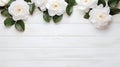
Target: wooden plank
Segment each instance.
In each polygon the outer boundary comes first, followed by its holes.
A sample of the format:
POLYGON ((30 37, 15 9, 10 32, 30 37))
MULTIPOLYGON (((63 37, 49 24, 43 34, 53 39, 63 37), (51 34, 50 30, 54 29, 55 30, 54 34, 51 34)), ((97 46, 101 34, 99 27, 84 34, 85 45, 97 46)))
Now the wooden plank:
POLYGON ((120 49, 118 48, 37 48, 39 49, 33 48, 18 48, 20 49, 16 48, 18 49, 14 48, 15 49, 11 48, 13 49, 9 48, 10 49, 6 48, 2 48, 1 50, 0 48, 0 60, 17 61, 30 61, 28 60, 37 61, 41 61, 42 59, 42 61, 46 60, 44 61, 57 60, 65 60, 63 61, 72 60, 70 61, 74 60, 78 60, 93 59, 97 60, 101 59, 106 60, 119 59, 120 61, 120 51, 119 53, 120 49))
POLYGON ((55 67, 115 67, 113 66, 118 67, 120 66, 120 63, 118 59, 116 60, 87 60, 73 61, 1 61, 0 64, 1 67, 52 67, 50 66, 55 67))
POLYGON ((31 37, 27 36, 29 37, 21 36, 22 37, 17 36, 15 37, 0 37, 0 41, 1 45, 0 43, 0 48, 120 48, 120 37, 55 37, 57 36, 53 37, 36 37, 38 36, 34 37, 31 37))

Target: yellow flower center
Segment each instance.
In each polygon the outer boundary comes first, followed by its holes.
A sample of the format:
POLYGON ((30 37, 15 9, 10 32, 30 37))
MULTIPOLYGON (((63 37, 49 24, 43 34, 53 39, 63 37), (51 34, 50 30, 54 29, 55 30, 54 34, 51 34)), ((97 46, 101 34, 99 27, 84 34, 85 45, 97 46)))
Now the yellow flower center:
POLYGON ((99 17, 100 19, 104 19, 105 17, 105 16, 101 14, 100 16, 99 14, 99 17))
POLYGON ((88 3, 90 1, 88 0, 84 0, 85 3, 88 3))
POLYGON ((19 13, 21 13, 23 10, 23 8, 19 6, 19 7, 16 8, 16 12, 19 13))
POLYGON ((19 12, 22 10, 20 8, 16 10, 19 12))
POLYGON ((59 7, 60 7, 58 3, 54 3, 53 6, 54 11, 55 10, 59 9, 59 7))

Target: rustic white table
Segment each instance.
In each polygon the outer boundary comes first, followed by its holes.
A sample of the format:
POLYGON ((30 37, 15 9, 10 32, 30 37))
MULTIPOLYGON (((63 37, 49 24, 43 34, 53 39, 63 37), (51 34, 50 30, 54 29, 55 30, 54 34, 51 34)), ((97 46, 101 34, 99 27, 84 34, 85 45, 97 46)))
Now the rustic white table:
POLYGON ((89 21, 82 18, 83 15, 82 12, 78 11, 75 6, 74 12, 71 17, 68 17, 66 14, 63 19, 59 24, 54 24, 52 21, 49 25, 49 23, 45 23, 43 19, 42 18, 42 13, 36 9, 36 10, 33 16, 30 16, 28 20, 25 21, 26 27, 26 31, 22 33, 16 31, 14 27, 14 26, 10 28, 6 28, 3 23, 5 17, 0 16, 0 67, 120 67, 120 14, 114 16, 113 19, 113 20, 108 29, 104 30, 98 30, 94 28, 94 27, 89 21))

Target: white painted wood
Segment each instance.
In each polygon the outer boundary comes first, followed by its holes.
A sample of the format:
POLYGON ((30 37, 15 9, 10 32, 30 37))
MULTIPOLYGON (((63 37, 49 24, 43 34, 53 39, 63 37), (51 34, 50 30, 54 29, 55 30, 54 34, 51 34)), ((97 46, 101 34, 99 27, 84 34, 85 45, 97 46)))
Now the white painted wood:
POLYGON ((78 36, 74 37, 67 37, 55 36, 47 37, 49 36, 44 37, 43 35, 43 37, 39 36, 31 36, 33 37, 29 36, 19 36, 21 37, 17 36, 11 37, 7 36, 9 37, 0 37, 0 41, 1 45, 0 43, 0 48, 120 48, 120 37, 86 37, 88 36, 84 37, 85 36, 81 37, 78 36))
POLYGON ((119 55, 120 56, 119 52, 120 50, 119 48, 15 48, 13 49, 9 48, 11 49, 6 48, 8 49, 2 48, 4 49, 0 49, 0 54, 1 52, 0 59, 1 60, 6 60, 11 61, 9 60, 13 61, 17 60, 20 61, 31 60, 36 61, 37 59, 37 61, 41 60, 45 61, 43 60, 70 60, 70 61, 74 60, 78 60, 78 61, 82 59, 96 59, 94 60, 98 59, 96 60, 101 59, 109 59, 107 60, 116 59, 120 59, 119 55))
POLYGON ((42 13, 36 9, 36 10, 33 16, 30 16, 29 19, 25 21, 26 25, 26 31, 23 33, 17 32, 14 27, 14 26, 10 28, 6 28, 3 23, 5 17, 0 16, 0 67, 120 67, 120 19, 119 21, 120 14, 116 15, 113 17, 113 21, 107 30, 98 30, 93 27, 91 23, 81 17, 83 16, 82 12, 78 11, 77 7, 75 7, 73 15, 69 17, 70 16, 64 15, 64 16, 63 20, 58 24, 54 24, 52 21, 50 24, 45 23, 45 22, 42 18, 42 13))
POLYGON ((113 66, 119 67, 120 53, 119 54, 120 49, 118 48, 119 49, 111 48, 99 48, 101 49, 96 48, 92 49, 94 48, 83 48, 79 49, 75 48, 68 48, 70 49, 63 48, 61 49, 55 48, 54 49, 52 48, 47 49, 49 48, 44 49, 46 48, 36 49, 37 48, 33 49, 33 48, 28 49, 24 48, 26 49, 20 49, 16 48, 14 49, 0 49, 0 54, 1 52, 0 59, 1 61, 0 66, 5 67, 17 67, 15 66, 20 67, 40 67, 38 66, 46 67, 50 66, 51 67, 57 67, 55 66, 62 67, 60 66, 65 67, 80 67, 78 66, 87 67, 102 67, 100 66, 105 67, 115 67, 113 66))
POLYGON ((73 61, 12 61, 10 62, 6 61, 2 61, 0 64, 1 67, 41 67, 39 66, 44 67, 115 67, 113 66, 118 67, 119 67, 120 63, 119 64, 119 59, 109 60, 103 59, 105 60, 87 60, 73 61))

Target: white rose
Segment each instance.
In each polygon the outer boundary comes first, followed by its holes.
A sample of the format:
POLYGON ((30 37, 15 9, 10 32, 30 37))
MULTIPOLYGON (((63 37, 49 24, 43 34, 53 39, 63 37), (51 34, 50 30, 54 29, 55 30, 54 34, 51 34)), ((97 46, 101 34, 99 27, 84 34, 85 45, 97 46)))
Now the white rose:
POLYGON ((67 3, 63 0, 48 0, 48 2, 46 6, 48 10, 49 15, 52 16, 56 15, 60 16, 61 15, 65 12, 67 5, 67 3))
POLYGON ((19 20, 23 20, 27 19, 27 18, 29 14, 29 5, 27 4, 28 3, 23 0, 18 0, 13 2, 12 2, 9 8, 8 9, 9 13, 14 17, 12 18, 16 21, 19 20))
POLYGON ((2 7, 6 5, 10 0, 0 0, 0 6, 2 6, 2 7))
POLYGON ((90 8, 92 8, 96 6, 97 6, 98 0, 76 0, 77 4, 78 4, 78 8, 83 11, 88 12, 90 8))
POLYGON ((97 7, 92 9, 89 14, 90 16, 89 21, 90 19, 90 22, 94 24, 96 28, 101 29, 105 28, 109 23, 111 21, 112 17, 109 13, 110 13, 110 8, 108 6, 104 7, 102 6, 104 5, 101 5, 97 6, 97 7))
POLYGON ((35 5, 41 9, 43 11, 47 10, 46 9, 46 6, 47 0, 32 0, 35 4, 35 5))

